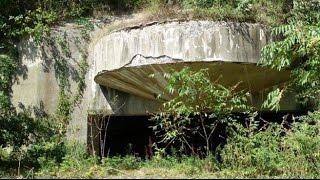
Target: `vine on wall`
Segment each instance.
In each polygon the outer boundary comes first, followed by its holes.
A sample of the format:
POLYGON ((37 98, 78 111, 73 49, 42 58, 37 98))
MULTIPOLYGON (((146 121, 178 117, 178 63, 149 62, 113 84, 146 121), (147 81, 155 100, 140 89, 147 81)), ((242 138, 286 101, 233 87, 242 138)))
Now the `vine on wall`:
MULTIPOLYGON (((44 108, 43 103, 38 107, 26 107, 22 105, 18 111, 11 101, 12 91, 12 87, 21 73, 20 69, 23 65, 19 63, 17 45, 10 45, 10 38, 4 47, 0 44, 0 144, 0 164, 6 164, 9 168, 18 167, 18 176, 23 166, 38 167, 51 162, 61 162, 66 153, 66 144, 65 137, 71 116, 76 106, 80 104, 86 87, 85 79, 89 66, 87 60, 87 50, 81 47, 81 40, 89 41, 89 33, 92 29, 88 29, 82 30, 87 27, 85 26, 80 29, 81 33, 75 42, 79 52, 79 60, 72 57, 72 52, 70 48, 69 39, 67 33, 59 34, 56 37, 50 36, 48 31, 42 31, 36 34, 37 37, 32 36, 35 41, 36 45, 42 45, 42 52, 44 47, 52 47, 52 57, 44 57, 53 59, 53 67, 59 88, 57 108, 54 114, 47 114, 43 112, 44 108), (85 31, 87 39, 83 37, 85 31)), ((19 36, 18 41, 23 38, 19 36)))
POLYGON ((79 37, 75 39, 75 43, 80 55, 79 56, 79 61, 76 61, 77 68, 75 69, 70 68, 70 64, 69 60, 72 60, 72 53, 68 41, 66 31, 63 35, 59 35, 56 39, 62 53, 58 57, 54 57, 55 62, 54 67, 57 77, 59 88, 59 95, 57 108, 56 112, 56 116, 59 120, 60 126, 60 133, 65 134, 68 125, 71 118, 71 115, 74 110, 76 106, 80 104, 86 87, 85 77, 88 71, 89 66, 87 60, 88 54, 86 49, 81 48, 81 39, 88 41, 89 33, 92 29, 93 25, 88 20, 87 24, 91 24, 81 28, 81 38, 79 37), (71 79, 76 83, 76 90, 73 94, 71 91, 71 79), (70 77, 72 72, 74 77, 70 77), (73 72, 69 71, 73 70, 73 72))

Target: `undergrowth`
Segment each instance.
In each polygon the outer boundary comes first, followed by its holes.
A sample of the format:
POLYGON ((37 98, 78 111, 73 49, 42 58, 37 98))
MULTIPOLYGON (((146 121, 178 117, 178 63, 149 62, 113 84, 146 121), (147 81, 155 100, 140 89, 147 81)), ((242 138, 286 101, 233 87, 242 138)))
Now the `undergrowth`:
MULTIPOLYGON (((176 157, 158 153, 150 160, 143 160, 138 157, 131 156, 119 157, 110 157, 102 159, 87 154, 84 146, 76 144, 69 144, 66 156, 63 159, 62 163, 48 162, 38 171, 34 172, 33 176, 37 178, 162 178, 247 178, 319 178, 320 152, 320 117, 319 113, 312 113, 301 119, 297 118, 297 120, 289 125, 285 120, 282 124, 268 124, 262 127, 252 119, 247 121, 246 126, 235 122, 230 125, 229 131, 228 144, 218 150, 205 158, 200 158, 196 156, 184 156, 176 157), (218 155, 222 157, 218 160, 218 155)), ((30 174, 28 170, 25 174, 30 174)))

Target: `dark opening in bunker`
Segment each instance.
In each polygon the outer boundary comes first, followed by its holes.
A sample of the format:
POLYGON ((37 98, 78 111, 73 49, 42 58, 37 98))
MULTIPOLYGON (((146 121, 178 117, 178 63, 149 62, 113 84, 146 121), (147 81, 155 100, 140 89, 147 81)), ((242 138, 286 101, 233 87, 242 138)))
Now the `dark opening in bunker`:
MULTIPOLYGON (((153 129, 154 123, 149 120, 151 116, 105 116, 107 117, 99 116, 89 116, 88 123, 88 148, 90 152, 100 156, 107 157, 117 156, 134 155, 143 158, 151 158, 154 150, 153 144, 160 141, 161 138, 155 136, 153 129)), ((292 117, 305 114, 305 112, 260 112, 255 119, 260 121, 260 125, 263 126, 266 121, 273 122, 277 122, 281 123, 285 117, 288 123, 292 122, 292 117)), ((210 146, 214 149, 217 147, 226 143, 226 130, 225 125, 222 124, 213 135, 210 146)), ((195 148, 201 149, 204 145, 201 139, 195 135, 190 138, 190 140, 195 148)), ((245 122, 248 116, 243 114, 233 114, 234 118, 241 122, 245 125, 245 122)), ((170 147, 165 144, 157 143, 158 147, 167 147, 167 153, 171 155, 170 148, 177 148, 173 143, 170 147)), ((197 155, 202 155, 199 151, 197 155)))
POLYGON ((89 149, 92 153, 93 149, 97 155, 104 157, 111 156, 118 156, 133 155, 145 158, 151 156, 152 136, 152 128, 151 123, 149 120, 150 116, 108 116, 106 117, 93 117, 89 118, 88 139, 88 144, 90 144, 89 149), (94 124, 92 128, 90 128, 90 124, 94 124), (90 132, 92 129, 93 133, 90 132))

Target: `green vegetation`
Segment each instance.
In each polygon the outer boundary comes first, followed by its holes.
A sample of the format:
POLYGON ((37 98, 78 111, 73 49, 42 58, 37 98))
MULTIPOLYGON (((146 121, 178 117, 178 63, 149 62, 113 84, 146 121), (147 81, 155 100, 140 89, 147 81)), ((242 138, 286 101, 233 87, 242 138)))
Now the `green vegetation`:
MULTIPOLYGON (((44 178, 102 178, 106 177, 111 178, 184 178, 319 178, 320 147, 319 130, 319 113, 312 113, 295 123, 291 124, 289 129, 282 126, 287 122, 280 124, 268 124, 268 126, 259 127, 256 121, 248 120, 247 127, 231 122, 235 126, 228 128, 229 132, 228 144, 223 148, 215 153, 221 154, 221 160, 217 161, 216 156, 212 155, 202 158, 195 156, 179 156, 181 157, 168 156, 158 153, 150 160, 145 161, 133 156, 106 158, 100 160, 85 153, 85 148, 77 144, 69 145, 66 150, 67 152, 63 159, 63 162, 58 165, 54 162, 46 161, 39 171, 26 172, 29 177, 44 178)), ((3 176, 9 176, 7 173, 3 176)))
POLYGON ((243 176, 250 177, 264 176, 268 177, 272 176, 285 178, 312 178, 319 177, 319 171, 320 159, 319 155, 320 151, 319 127, 319 113, 311 113, 307 116, 303 117, 297 121, 292 123, 287 127, 289 123, 284 120, 281 124, 273 123, 268 123, 260 128, 259 123, 252 120, 252 119, 247 122, 245 127, 239 124, 234 124, 237 129, 229 129, 231 134, 226 146, 222 150, 223 167, 240 172, 243 176))
POLYGON ((313 110, 319 110, 320 106, 319 96, 320 92, 320 77, 319 73, 320 63, 320 12, 320 2, 317 0, 312 0, 310 1, 294 1, 294 6, 291 12, 291 16, 288 20, 287 24, 276 27, 273 30, 273 34, 284 37, 279 41, 273 42, 265 47, 262 52, 262 58, 261 63, 266 66, 279 70, 289 69, 292 73, 292 78, 288 85, 276 90, 271 94, 269 99, 280 99, 283 91, 289 89, 293 89, 298 93, 297 100, 313 110))
POLYGON ((221 20, 228 21, 251 22, 259 22, 265 24, 272 25, 281 24, 285 22, 288 15, 291 5, 291 1, 281 0, 269 1, 271 0, 181 0, 171 1, 172 3, 167 4, 165 0, 150 0, 150 4, 149 11, 160 17, 164 15, 167 16, 178 17, 190 19, 198 19, 221 20))
MULTIPOLYGON (((88 67, 86 50, 79 49, 81 56, 78 65, 78 71, 76 68, 74 80, 77 85, 77 90, 73 95, 70 91, 70 71, 68 63, 71 53, 65 36, 57 37, 56 43, 50 36, 50 26, 56 25, 63 20, 80 17, 87 13, 85 4, 78 4, 73 1, 67 1, 66 6, 62 6, 62 2, 58 1, 49 1, 45 2, 35 1, 1 1, 0 28, 0 36, 1 40, 0 49, 0 75, 1 79, 0 86, 0 130, 1 134, 0 141, 0 163, 4 165, 0 167, 0 171, 13 168, 17 170, 18 177, 21 171, 28 169, 38 168, 50 162, 61 163, 66 152, 66 144, 65 135, 72 111, 75 105, 81 102, 81 98, 85 88, 85 77, 88 67), (22 104, 17 110, 11 103, 11 86, 23 72, 19 63, 16 45, 21 39, 26 37, 31 34, 38 45, 45 43, 53 42, 57 45, 61 52, 56 52, 54 59, 54 66, 57 76, 57 80, 60 88, 58 104, 56 114, 47 115, 42 106, 38 107, 26 107, 22 104), (61 14, 63 18, 57 18, 61 14), (60 9, 64 7, 67 9, 60 9)), ((91 24, 85 19, 78 24, 85 24, 81 31, 83 36, 87 36, 88 32, 93 29, 91 24)))
POLYGON ((179 143, 178 147, 185 148, 188 150, 180 149, 179 152, 191 151, 195 156, 194 148, 190 142, 190 136, 200 136, 205 145, 204 147, 198 147, 209 155, 212 150, 210 143, 217 126, 221 124, 226 124, 231 119, 230 115, 235 110, 244 112, 250 109, 246 106, 247 98, 245 94, 241 92, 236 92, 237 85, 230 87, 225 87, 219 84, 219 79, 212 81, 207 69, 194 72, 187 68, 185 68, 178 72, 173 72, 168 76, 168 83, 165 94, 170 94, 175 96, 163 104, 163 109, 161 109, 159 114, 155 115, 152 120, 156 121, 157 136, 162 137, 161 142, 166 144, 165 147, 168 147, 171 143, 175 144, 179 143))
POLYGON ((110 177, 121 178, 148 177, 155 178, 160 177, 195 178, 199 177, 262 178, 319 178, 320 158, 320 117, 319 113, 320 73, 320 0, 314 0, 198 0, 113 0, 106 2, 95 0, 69 0, 65 1, 45 0, 22 0, 18 1, 2 0, 0 4, 0 162, 0 176, 19 177, 95 178, 110 177), (30 35, 40 44, 53 40, 49 38, 51 27, 72 20, 82 26, 81 33, 83 39, 89 40, 88 32, 94 29, 88 18, 98 12, 112 14, 142 11, 150 14, 152 18, 175 18, 204 19, 262 23, 276 27, 273 31, 278 40, 263 48, 261 64, 279 70, 292 69, 291 81, 270 93, 264 107, 277 111, 283 92, 293 90, 298 93, 297 99, 312 111, 307 116, 299 117, 292 123, 285 122, 278 124, 268 122, 262 127, 254 119, 255 113, 246 103, 246 92, 235 92, 236 87, 224 87, 217 81, 212 82, 206 70, 195 72, 187 69, 167 75, 169 82, 166 90, 175 97, 165 102, 162 111, 153 118, 157 124, 156 128, 162 143, 157 144, 154 158, 146 161, 132 156, 107 158, 101 159, 87 155, 85 146, 65 141, 65 135, 74 107, 80 103, 86 86, 85 77, 88 70, 87 53, 82 49, 75 80, 77 91, 71 94, 68 61, 71 54, 66 36, 57 37, 56 42, 62 53, 54 59, 54 63, 60 90, 57 110, 55 114, 48 115, 42 111, 43 107, 21 107, 16 110, 11 101, 11 87, 20 74, 20 67, 16 45, 20 40, 30 35), (226 137, 227 144, 214 149, 209 142, 218 125, 224 125, 228 133, 226 137), (248 118, 244 126, 231 115, 235 109, 247 114, 248 118), (198 147, 201 151, 195 151, 194 146, 189 138, 189 134, 201 137, 203 144, 198 147), (166 148, 173 143, 176 148, 178 157, 166 154, 166 148))

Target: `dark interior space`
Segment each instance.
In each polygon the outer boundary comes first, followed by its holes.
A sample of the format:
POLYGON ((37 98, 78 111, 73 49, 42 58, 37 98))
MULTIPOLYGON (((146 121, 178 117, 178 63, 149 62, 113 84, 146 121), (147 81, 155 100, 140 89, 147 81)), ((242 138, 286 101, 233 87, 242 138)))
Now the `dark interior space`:
POLYGON ((104 148, 105 148, 104 152, 104 156, 123 156, 128 154, 138 156, 144 158, 147 156, 151 156, 151 152, 150 149, 152 144, 151 140, 152 136, 152 130, 151 123, 149 120, 150 116, 110 116, 112 117, 107 117, 102 120, 106 122, 102 122, 107 126, 107 131, 103 130, 100 132, 104 135, 101 140, 102 142, 105 136, 106 142, 104 148))
MULTIPOLYGON (((97 143, 100 150, 98 154, 105 157, 133 155, 143 158, 143 159, 152 157, 154 150, 153 144, 156 143, 158 147, 166 147, 166 153, 171 154, 179 155, 179 150, 175 148, 180 146, 173 143, 169 145, 159 143, 160 139, 155 136, 153 129, 154 123, 149 120, 151 116, 108 116, 110 117, 100 118, 100 127, 107 127, 107 131, 103 128, 98 133, 97 143)), ((305 112, 287 112, 281 111, 279 112, 260 112, 255 119, 260 121, 260 127, 264 126, 268 122, 276 122, 281 123, 285 119, 284 125, 289 124, 293 121, 293 118, 307 113, 305 112)), ((219 124, 214 132, 210 142, 211 149, 216 149, 219 145, 223 146, 226 142, 226 125, 222 124, 219 124)), ((204 142, 199 135, 188 134, 188 136, 193 149, 199 156, 204 155, 204 142)), ((248 116, 243 114, 237 113, 233 114, 234 118, 239 120, 245 127, 248 116)), ((210 120, 206 121, 210 123, 210 120)))

